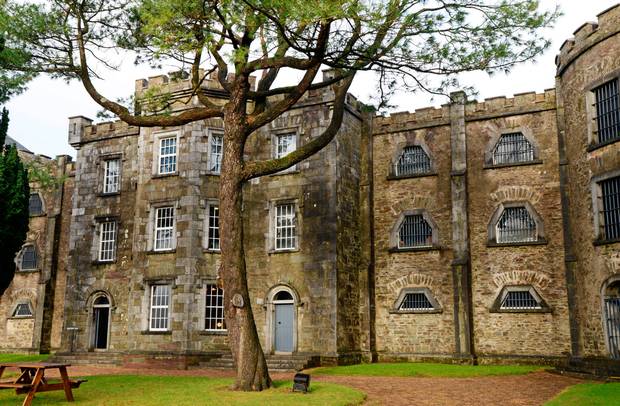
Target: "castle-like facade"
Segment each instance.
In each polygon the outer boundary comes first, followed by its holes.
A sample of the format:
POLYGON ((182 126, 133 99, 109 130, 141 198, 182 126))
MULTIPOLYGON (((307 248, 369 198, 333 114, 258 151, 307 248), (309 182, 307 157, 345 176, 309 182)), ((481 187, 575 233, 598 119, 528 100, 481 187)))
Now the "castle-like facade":
MULTIPOLYGON (((350 95, 341 131, 323 151, 287 171, 251 181, 244 189, 245 248, 252 307, 264 350, 275 359, 310 364, 350 363, 365 360, 435 359, 469 362, 596 360, 618 368, 620 349, 620 5, 600 13, 597 23, 583 24, 562 47, 557 58, 556 87, 541 94, 528 93, 470 103, 462 93, 453 93, 450 105, 381 117, 371 115, 350 95)), ((218 287, 219 243, 218 186, 224 122, 212 119, 173 128, 137 128, 118 122, 94 124, 85 117, 70 118, 69 143, 78 150, 75 164, 59 157, 57 164, 69 177, 56 194, 38 193, 48 211, 32 219, 28 245, 50 261, 25 272, 30 257, 21 252, 16 261, 21 267, 12 286, 0 300, 0 350, 58 350, 67 359, 98 359, 133 365, 227 365, 227 338, 223 310, 224 292, 218 287), (34 234, 40 221, 48 231, 34 234), (50 220, 63 225, 55 233, 50 220)), ((320 134, 330 121, 332 91, 310 91, 293 109, 251 137, 245 153, 258 158, 282 156, 320 134)), ((190 94, 188 81, 160 76, 136 82, 136 96, 157 85, 181 99, 190 94)), ((226 95, 213 77, 204 84, 210 97, 224 100, 226 95)))

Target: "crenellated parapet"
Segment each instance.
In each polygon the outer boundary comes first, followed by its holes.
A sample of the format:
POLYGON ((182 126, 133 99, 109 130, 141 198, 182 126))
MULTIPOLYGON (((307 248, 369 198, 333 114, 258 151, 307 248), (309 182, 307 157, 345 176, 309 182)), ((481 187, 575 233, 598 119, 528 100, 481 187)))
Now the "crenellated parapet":
POLYGON ((68 140, 70 145, 79 150, 81 144, 86 142, 103 139, 111 137, 115 137, 139 134, 139 127, 135 126, 131 126, 121 120, 104 122, 95 124, 92 123, 92 119, 82 116, 69 117, 69 123, 68 140))
POLYGON ((574 33, 574 37, 566 40, 562 45, 559 53, 556 57, 557 74, 561 76, 564 71, 574 60, 597 44, 616 34, 620 33, 620 4, 617 4, 597 15, 597 22, 588 22, 579 27, 574 33))
POLYGON ((413 112, 404 111, 391 113, 389 116, 376 116, 373 121, 373 133, 376 134, 391 132, 405 131, 405 130, 443 125, 449 124, 449 106, 445 105, 439 108, 431 107, 418 109, 413 112))

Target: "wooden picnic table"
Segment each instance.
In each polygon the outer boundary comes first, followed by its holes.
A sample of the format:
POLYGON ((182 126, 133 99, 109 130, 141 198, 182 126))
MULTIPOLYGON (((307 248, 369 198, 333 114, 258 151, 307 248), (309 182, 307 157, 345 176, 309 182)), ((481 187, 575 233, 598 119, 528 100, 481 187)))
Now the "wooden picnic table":
POLYGON ((16 394, 27 394, 22 406, 30 406, 34 397, 37 392, 41 392, 57 390, 64 390, 67 401, 74 401, 72 389, 79 387, 83 380, 71 381, 68 376, 67 371, 68 364, 38 362, 36 363, 14 363, 0 364, 0 379, 7 368, 12 368, 19 369, 21 374, 12 381, 0 381, 0 389, 15 389, 16 394), (45 376, 45 371, 51 369, 58 369, 61 377, 61 382, 50 383, 45 376))

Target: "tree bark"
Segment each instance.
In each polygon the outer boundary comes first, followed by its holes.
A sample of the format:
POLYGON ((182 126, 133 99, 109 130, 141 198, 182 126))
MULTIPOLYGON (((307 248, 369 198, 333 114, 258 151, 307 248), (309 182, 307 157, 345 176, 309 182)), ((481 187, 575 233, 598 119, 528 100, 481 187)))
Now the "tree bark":
POLYGON ((225 123, 224 144, 220 180, 220 216, 222 227, 220 231, 221 247, 221 260, 220 277, 223 283, 225 313, 230 347, 237 371, 237 375, 234 389, 246 391, 259 391, 271 387, 271 381, 255 324, 248 289, 246 267, 243 244, 243 217, 242 209, 243 197, 242 193, 243 179, 243 150, 247 133, 246 114, 246 98, 247 86, 242 78, 237 78, 234 90, 225 109, 225 123))

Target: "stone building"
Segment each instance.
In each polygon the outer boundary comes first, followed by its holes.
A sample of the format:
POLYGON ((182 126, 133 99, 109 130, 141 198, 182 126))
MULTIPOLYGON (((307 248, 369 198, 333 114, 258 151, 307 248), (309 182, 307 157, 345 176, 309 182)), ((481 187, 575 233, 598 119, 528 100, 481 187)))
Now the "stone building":
POLYGON ((61 335, 63 326, 65 287, 68 253, 68 236, 71 218, 71 200, 73 192, 73 163, 69 156, 59 156, 53 159, 43 155, 36 155, 8 136, 5 143, 17 146, 19 155, 23 162, 49 175, 50 183, 46 183, 45 179, 30 182, 31 194, 29 204, 30 216, 29 229, 25 243, 16 257, 16 272, 12 283, 0 298, 0 351, 35 352, 57 350, 61 349, 61 335), (52 178, 63 182, 51 182, 52 178))
MULTIPOLYGON (((620 5, 600 13, 597 23, 584 24, 561 48, 555 89, 473 102, 457 91, 446 106, 373 117, 351 96, 348 101, 344 123, 335 140, 319 154, 289 170, 252 181, 244 189, 246 255, 252 304, 259 334, 271 366, 347 363, 369 360, 429 359, 459 362, 578 362, 620 368, 620 5)), ((70 118, 69 143, 78 149, 67 260, 62 355, 75 362, 84 359, 138 365, 233 365, 227 349, 222 292, 216 285, 219 256, 218 175, 222 144, 222 120, 208 120, 176 128, 134 128, 119 122, 94 124, 85 117, 70 118)), ((245 152, 260 159, 285 154, 319 134, 329 121, 333 92, 310 92, 295 108, 251 137, 245 152)), ((136 82, 136 95, 156 87, 171 91, 178 100, 191 100, 186 79, 160 76, 136 82)), ((206 92, 220 103, 227 97, 213 77, 205 82, 206 92)))

